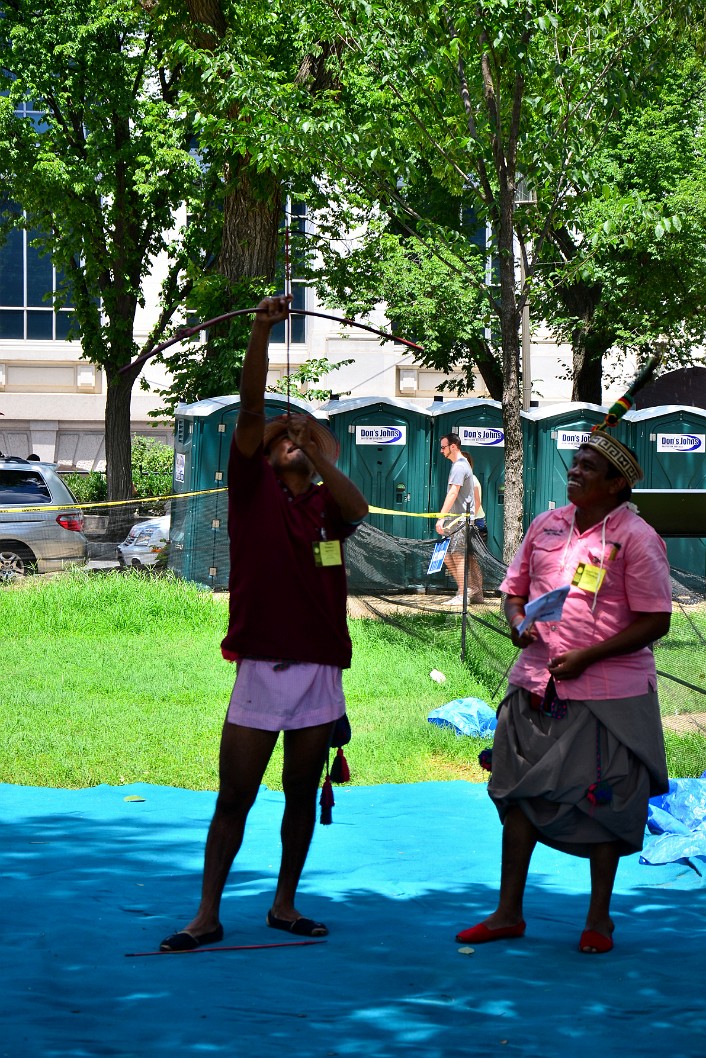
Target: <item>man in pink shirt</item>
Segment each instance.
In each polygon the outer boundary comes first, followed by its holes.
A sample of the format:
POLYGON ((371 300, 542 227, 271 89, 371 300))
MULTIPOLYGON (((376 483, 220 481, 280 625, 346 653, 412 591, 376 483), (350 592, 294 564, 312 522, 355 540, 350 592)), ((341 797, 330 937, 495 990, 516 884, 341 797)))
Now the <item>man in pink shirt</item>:
POLYGON ((671 610, 671 586, 665 544, 629 504, 632 486, 644 475, 631 452, 607 433, 598 430, 578 450, 568 474, 568 506, 543 513, 534 520, 500 588, 506 593, 505 610, 514 644, 523 650, 510 674, 508 693, 499 708, 488 790, 503 822, 502 871, 498 907, 486 920, 458 934, 457 941, 474 944, 524 935, 523 897, 531 856, 537 841, 590 860, 591 899, 579 946, 583 953, 605 953, 613 948, 610 903, 619 857, 642 849, 649 797, 666 790, 668 782, 651 644, 669 631, 671 610), (561 586, 570 586, 560 618, 534 624, 519 632, 528 603, 561 586))

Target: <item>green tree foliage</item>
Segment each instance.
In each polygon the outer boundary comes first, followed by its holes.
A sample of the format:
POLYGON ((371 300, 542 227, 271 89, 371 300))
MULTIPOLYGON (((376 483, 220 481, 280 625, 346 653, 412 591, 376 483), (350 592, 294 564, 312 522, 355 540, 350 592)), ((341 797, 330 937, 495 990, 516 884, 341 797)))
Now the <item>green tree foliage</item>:
POLYGON ((706 326, 706 208, 704 156, 704 120, 706 116, 706 81, 701 60, 690 47, 684 56, 678 52, 657 79, 647 80, 639 107, 608 126, 593 165, 601 180, 599 188, 570 198, 549 233, 543 256, 543 284, 537 288, 537 306, 559 341, 568 341, 573 347, 573 399, 600 402, 602 398, 603 357, 612 348, 635 351, 642 357, 659 349, 667 368, 689 361, 694 347, 703 342, 706 326))
POLYGON ((496 335, 492 330, 493 317, 483 288, 489 264, 484 223, 476 216, 463 189, 456 195, 445 189, 429 174, 427 181, 417 180, 409 192, 402 191, 405 204, 418 211, 433 208, 438 221, 444 216, 446 229, 455 239, 451 256, 426 229, 427 225, 410 217, 402 226, 391 211, 384 215, 372 203, 366 210, 347 205, 347 222, 354 230, 365 230, 364 238, 354 240, 344 255, 340 253, 338 240, 344 213, 340 203, 319 206, 317 258, 310 277, 322 299, 344 307, 347 316, 365 315, 383 301, 394 331, 422 344, 423 352, 416 354, 414 361, 444 373, 455 370, 440 386, 459 395, 472 391, 480 374, 491 398, 502 400, 502 381, 496 335))
POLYGON ((332 390, 320 387, 318 383, 330 373, 355 362, 351 359, 331 362, 326 358, 318 358, 309 360, 293 368, 285 377, 281 378, 273 385, 268 387, 268 391, 285 395, 291 395, 310 401, 325 401, 331 398, 332 390))
POLYGON ((137 499, 146 499, 172 494, 172 474, 174 458, 173 448, 155 439, 136 434, 132 440, 132 466, 133 496, 137 499))
POLYGON ((193 134, 192 119, 180 105, 177 94, 180 70, 168 65, 155 37, 169 19, 147 14, 130 0, 46 0, 38 17, 36 4, 14 0, 0 3, 0 75, 4 97, 0 99, 0 167, 5 203, 1 218, 6 225, 23 225, 40 232, 36 244, 50 255, 62 278, 55 303, 72 305, 83 357, 105 368, 107 380, 106 417, 106 456, 109 499, 123 499, 130 495, 130 395, 138 372, 129 367, 138 350, 134 335, 136 309, 144 303, 144 285, 158 255, 165 254, 169 261, 159 316, 145 348, 157 343, 189 287, 183 269, 194 243, 170 239, 176 211, 183 206, 199 217, 203 200, 209 198, 206 175, 190 151, 193 134), (42 114, 38 127, 18 112, 18 106, 30 99, 42 114))
MULTIPOLYGON (((131 473, 132 485, 131 494, 133 499, 147 499, 171 494, 173 461, 174 457, 173 448, 153 438, 136 435, 132 438, 131 455, 131 473)), ((104 473, 92 471, 86 474, 73 472, 61 476, 71 489, 79 503, 85 504, 102 503, 108 498, 106 477, 104 473)))
MULTIPOLYGON (((156 390, 162 400, 162 407, 149 413, 152 418, 159 420, 172 416, 180 403, 192 403, 211 396, 238 392, 242 367, 252 322, 252 316, 244 315, 210 329, 204 329, 159 357, 168 367, 170 374, 169 384, 156 390)), ((194 317, 204 321, 216 318, 230 311, 257 306, 262 297, 275 292, 275 285, 262 276, 243 279, 239 282, 226 280, 209 266, 194 283, 194 288, 186 300, 186 308, 191 324, 195 326, 194 317)))
MULTIPOLYGON (((200 241, 210 252, 206 268, 195 265, 188 301, 190 315, 205 321, 232 311, 256 306, 263 296, 282 288, 284 277, 282 219, 287 190, 298 173, 310 177, 311 158, 288 151, 289 136, 275 112, 277 99, 286 99, 293 109, 287 120, 297 123, 312 94, 323 87, 308 75, 317 61, 307 50, 312 40, 304 29, 307 19, 306 5, 260 0, 143 0, 144 6, 170 19, 170 58, 180 71, 180 104, 192 117, 201 165, 219 177, 206 234, 200 241)), ((192 402, 217 393, 237 392, 251 321, 247 316, 209 329, 205 342, 195 341, 164 356, 174 381, 162 392, 165 409, 171 413, 179 401, 192 402)))
MULTIPOLYGON (((286 130, 292 157, 317 149, 330 182, 323 189, 330 199, 332 180, 344 201, 353 194, 409 237, 423 240, 426 252, 444 260, 440 280, 454 270, 481 293, 498 339, 506 442, 505 549, 508 556, 516 547, 522 533, 522 446, 520 424, 520 328, 522 312, 531 285, 541 282, 540 264, 549 233, 569 198, 596 186, 598 176, 593 161, 607 125, 636 99, 639 79, 655 60, 667 61, 666 46, 685 8, 630 0, 559 0, 550 9, 538 0, 485 0, 481 3, 354 0, 343 7, 317 6, 316 34, 331 45, 323 60, 333 89, 312 98, 307 121, 282 120, 274 149, 281 153, 286 130), (445 215, 419 205, 414 188, 430 174, 452 199, 469 198, 478 219, 492 230, 494 269, 470 268, 466 242, 445 215), (523 189, 531 191, 532 205, 522 205, 523 189), (524 283, 518 282, 521 260, 524 283)), ((267 111, 277 108, 285 117, 290 98, 270 95, 267 111)))
POLYGON ((91 504, 104 502, 107 498, 107 486, 105 474, 95 471, 91 471, 86 474, 75 472, 62 474, 62 480, 68 485, 79 504, 91 504))

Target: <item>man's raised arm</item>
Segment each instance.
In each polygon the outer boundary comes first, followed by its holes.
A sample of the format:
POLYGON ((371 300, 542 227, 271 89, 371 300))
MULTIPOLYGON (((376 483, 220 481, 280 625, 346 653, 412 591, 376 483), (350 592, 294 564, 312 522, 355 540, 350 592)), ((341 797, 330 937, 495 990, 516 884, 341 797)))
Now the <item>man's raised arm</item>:
POLYGON ((262 441, 264 426, 264 402, 268 365, 268 346, 272 327, 288 317, 290 297, 267 297, 259 304, 252 326, 251 333, 242 369, 240 389, 240 406, 235 433, 236 446, 244 456, 252 456, 262 441))

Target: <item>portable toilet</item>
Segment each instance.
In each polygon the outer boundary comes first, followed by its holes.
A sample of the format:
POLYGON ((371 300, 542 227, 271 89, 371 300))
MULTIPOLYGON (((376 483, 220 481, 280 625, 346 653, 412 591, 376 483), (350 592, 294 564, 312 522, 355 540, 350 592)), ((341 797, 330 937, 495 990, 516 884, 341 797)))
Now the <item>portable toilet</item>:
MULTIPOLYGON (((674 406, 661 406, 628 413, 625 417, 634 440, 632 444, 644 473, 644 480, 637 484, 634 500, 640 508, 640 491, 670 490, 674 492, 675 503, 683 493, 695 493, 706 490, 706 410, 692 407, 674 406)), ((704 576, 706 572, 706 499, 693 505, 695 511, 701 510, 700 520, 697 513, 697 525, 684 525, 684 536, 665 535, 670 564, 677 568, 704 576)), ((649 519, 645 505, 645 516, 649 519)))
MULTIPOLYGON (((217 589, 227 589, 229 570, 227 519, 227 469, 231 442, 241 398, 237 395, 212 397, 189 405, 179 405, 176 410, 175 423, 172 517, 170 535, 169 567, 185 579, 217 589)), ((266 393, 265 400, 265 414, 268 419, 291 410, 302 411, 324 419, 310 404, 300 399, 266 393)))
MULTIPOLYGON (((589 438, 592 428, 603 421, 607 410, 598 405, 586 403, 569 402, 530 410, 526 415, 531 422, 534 435, 535 458, 534 475, 531 492, 527 497, 526 512, 530 520, 546 510, 567 505, 567 472, 573 460, 575 451, 589 438)), ((620 425, 615 432, 616 439, 629 443, 625 438, 626 429, 620 425)))
POLYGON ((452 432, 460 436, 462 450, 473 458, 473 471, 481 486, 482 503, 487 522, 489 551, 501 557, 503 550, 504 433, 501 403, 488 399, 461 398, 448 401, 436 401, 427 409, 433 424, 431 461, 430 510, 439 512, 447 492, 450 463, 441 451, 440 440, 452 432))
POLYGON ((407 401, 383 397, 363 397, 344 400, 331 400, 319 410, 328 416, 330 426, 340 443, 339 467, 361 490, 372 509, 367 522, 393 536, 412 539, 426 539, 435 535, 427 517, 407 517, 411 514, 427 515, 429 508, 429 461, 431 421, 426 411, 407 401))

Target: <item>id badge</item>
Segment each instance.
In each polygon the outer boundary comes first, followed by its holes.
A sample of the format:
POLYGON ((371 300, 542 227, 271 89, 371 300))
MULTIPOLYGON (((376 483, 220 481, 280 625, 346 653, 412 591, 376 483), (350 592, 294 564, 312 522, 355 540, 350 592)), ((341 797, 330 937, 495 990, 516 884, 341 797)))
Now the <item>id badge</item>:
POLYGON ((341 545, 339 540, 331 540, 327 541, 320 541, 312 543, 315 565, 318 567, 338 566, 342 565, 342 558, 341 545))
POLYGON ((606 570, 589 563, 579 563, 572 581, 572 585, 590 593, 595 594, 602 585, 606 570))

